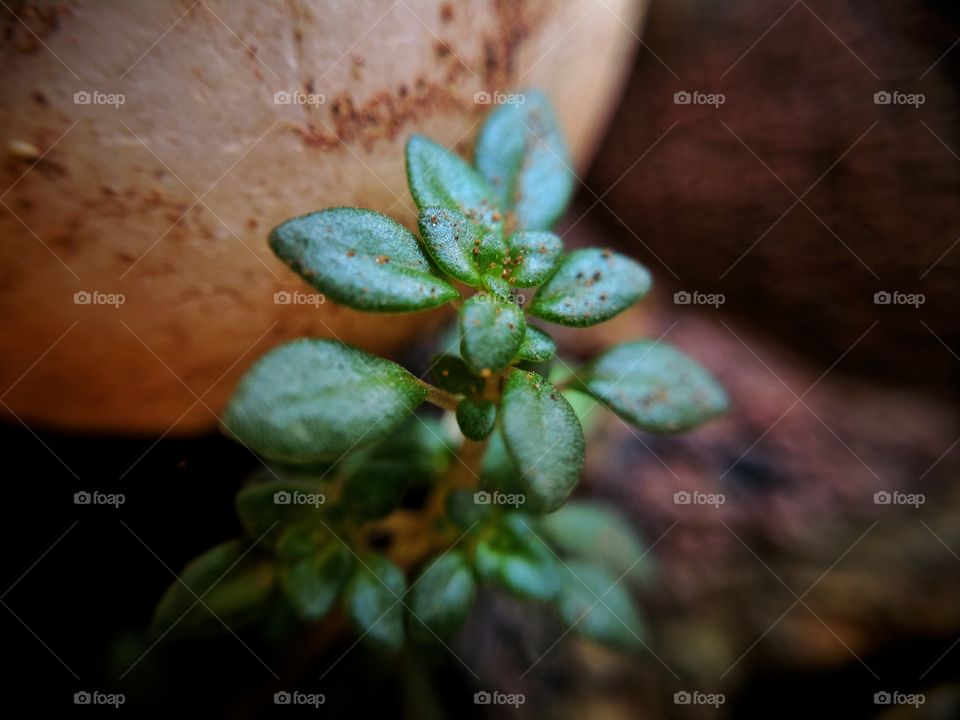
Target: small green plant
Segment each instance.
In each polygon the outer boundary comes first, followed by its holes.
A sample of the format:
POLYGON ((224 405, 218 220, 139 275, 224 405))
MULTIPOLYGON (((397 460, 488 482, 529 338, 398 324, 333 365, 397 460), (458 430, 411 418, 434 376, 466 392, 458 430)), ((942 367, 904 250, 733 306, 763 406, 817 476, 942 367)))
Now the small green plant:
POLYGON ((406 176, 419 212, 419 238, 389 217, 362 208, 332 207, 284 222, 268 236, 273 251, 314 287, 341 304, 373 313, 412 312, 452 303, 460 317, 455 345, 434 360, 428 383, 396 364, 330 339, 300 339, 277 348, 258 361, 239 384, 222 421, 227 432, 270 463, 260 477, 240 491, 235 504, 248 537, 221 544, 190 563, 161 600, 155 617, 157 632, 232 628, 274 611, 279 601, 305 621, 319 621, 338 607, 366 640, 396 651, 406 639, 446 638, 461 626, 471 609, 479 583, 497 586, 520 597, 551 603, 562 619, 590 638, 630 646, 642 633, 642 623, 621 580, 643 577, 641 540, 617 514, 593 502, 565 503, 580 478, 586 445, 581 421, 598 402, 646 432, 672 432, 692 428, 724 411, 726 394, 703 368, 664 342, 640 341, 619 344, 577 371, 555 357, 556 346, 548 332, 527 322, 529 316, 565 326, 586 327, 608 320, 643 298, 652 283, 646 268, 607 248, 569 251, 550 229, 565 209, 574 186, 567 150, 552 109, 542 94, 528 92, 524 104, 503 106, 488 117, 475 146, 474 166, 426 138, 414 136, 406 143, 406 176), (414 412, 425 401, 445 410, 444 418, 414 412), (537 288, 528 301, 520 289, 537 288))

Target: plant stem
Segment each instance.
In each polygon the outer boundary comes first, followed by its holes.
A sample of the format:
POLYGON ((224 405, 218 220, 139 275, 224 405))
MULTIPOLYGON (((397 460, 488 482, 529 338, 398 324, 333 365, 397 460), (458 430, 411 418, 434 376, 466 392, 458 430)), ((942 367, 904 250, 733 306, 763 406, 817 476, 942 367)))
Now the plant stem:
POLYGON ((427 391, 426 400, 432 404, 447 410, 455 411, 459 402, 458 398, 454 395, 446 391, 432 385, 422 380, 417 380, 427 391))

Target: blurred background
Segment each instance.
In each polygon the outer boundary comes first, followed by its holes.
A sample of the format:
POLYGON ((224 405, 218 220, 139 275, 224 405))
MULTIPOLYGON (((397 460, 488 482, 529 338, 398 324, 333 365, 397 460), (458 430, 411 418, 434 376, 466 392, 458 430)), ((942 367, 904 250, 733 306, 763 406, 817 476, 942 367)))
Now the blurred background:
POLYGON ((958 270, 960 266, 960 7, 942 0, 650 0, 285 2, 8 2, 3 2, 0 206, 1 439, 8 462, 1 621, 8 654, 7 693, 30 691, 33 705, 71 710, 77 690, 125 693, 124 713, 163 717, 186 704, 219 717, 270 715, 274 691, 294 687, 326 694, 325 711, 444 717, 617 718, 782 717, 960 717, 960 466, 958 270), (568 246, 609 245, 642 261, 656 278, 653 296, 610 323, 583 332, 552 328, 564 354, 578 360, 633 337, 664 337, 711 368, 735 405, 726 417, 684 437, 655 437, 633 431, 611 415, 597 421, 579 494, 615 504, 646 539, 652 580, 635 596, 650 633, 643 652, 623 656, 564 635, 566 629, 530 605, 485 595, 452 649, 426 662, 382 663, 337 634, 311 633, 281 653, 243 634, 187 644, 153 643, 145 631, 160 594, 188 559, 239 531, 231 498, 258 459, 217 433, 217 416, 243 370, 273 345, 303 335, 337 337, 396 359, 420 374, 451 317, 442 311, 397 317, 361 315, 342 307, 285 305, 276 294, 306 288, 268 252, 268 229, 290 216, 341 203, 374 208, 412 226, 415 215, 403 177, 402 148, 409 133, 421 132, 468 156, 479 125, 498 96, 529 87, 542 88, 556 104, 581 180, 574 205, 557 229, 568 246), (474 705, 473 692, 494 688, 526 697, 518 709, 474 705), (118 508, 74 505, 74 492, 96 490, 125 496, 118 508), (682 504, 682 492, 722 495, 722 505, 682 504))

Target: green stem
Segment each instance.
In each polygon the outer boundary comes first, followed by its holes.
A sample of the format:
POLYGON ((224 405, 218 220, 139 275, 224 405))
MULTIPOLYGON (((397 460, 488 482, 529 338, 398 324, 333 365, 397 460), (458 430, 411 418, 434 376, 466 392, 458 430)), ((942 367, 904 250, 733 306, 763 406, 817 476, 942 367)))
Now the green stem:
POLYGON ((426 400, 432 404, 447 410, 455 411, 459 403, 459 399, 454 395, 446 391, 432 385, 422 380, 417 380, 427 391, 426 400))

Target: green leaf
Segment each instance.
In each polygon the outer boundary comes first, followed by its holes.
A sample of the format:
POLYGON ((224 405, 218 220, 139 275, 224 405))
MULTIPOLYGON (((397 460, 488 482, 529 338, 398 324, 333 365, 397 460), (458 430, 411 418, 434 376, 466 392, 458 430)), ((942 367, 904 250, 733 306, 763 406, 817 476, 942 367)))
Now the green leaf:
POLYGON ((598 503, 582 501, 571 501, 557 511, 539 518, 539 526, 545 539, 563 555, 596 565, 607 570, 617 579, 627 573, 627 578, 637 580, 646 579, 651 569, 651 562, 645 559, 646 549, 638 534, 621 514, 598 503))
POLYGON ((291 524, 284 528, 273 548, 276 555, 280 560, 286 563, 294 563, 316 554, 330 542, 331 532, 321 524, 308 521, 291 524))
POLYGON ((351 515, 359 519, 368 520, 385 517, 399 505, 409 487, 413 474, 409 463, 404 460, 379 459, 367 461, 356 468, 346 477, 343 483, 341 501, 351 515))
POLYGON ((506 380, 500 411, 500 415, 506 447, 521 474, 518 482, 526 496, 527 507, 538 512, 552 512, 561 506, 577 483, 583 466, 585 445, 582 429, 573 409, 560 392, 544 378, 532 372, 513 370, 506 380))
POLYGON ((344 607, 354 627, 370 642, 390 652, 396 652, 402 647, 404 637, 403 606, 399 599, 403 597, 407 587, 406 579, 402 571, 385 556, 371 553, 362 558, 363 562, 358 564, 344 591, 344 607))
POLYGON ((690 429, 726 411, 729 402, 723 389, 703 367, 670 345, 655 341, 637 341, 615 347, 600 356, 581 374, 587 389, 625 419, 643 429, 653 432, 672 432, 690 429))
POLYGON ((527 325, 526 333, 517 354, 520 358, 534 362, 544 362, 555 356, 556 352, 556 345, 551 336, 544 331, 532 325, 527 325))
POLYGON ((509 282, 501 276, 502 268, 499 264, 495 264, 495 268, 489 272, 495 274, 485 274, 482 279, 483 287, 498 300, 504 302, 512 301, 511 288, 509 282))
POLYGON ((168 587, 156 608, 153 621, 153 630, 158 636, 168 631, 176 638, 194 635, 206 636, 228 632, 223 623, 233 631, 255 620, 271 598, 276 578, 275 568, 268 560, 247 550, 245 543, 239 539, 217 545, 187 564, 179 578, 168 587))
POLYGON ((628 649, 640 646, 645 630, 629 594, 617 580, 604 570, 583 562, 570 562, 563 571, 562 590, 557 596, 556 605, 564 623, 575 626, 575 630, 583 636, 601 643, 628 649))
POLYGON ((477 264, 481 249, 483 233, 479 227, 462 214, 437 206, 422 208, 419 215, 418 224, 424 243, 437 265, 447 274, 469 285, 481 285, 481 274, 477 264))
POLYGON ((562 240, 552 232, 538 231, 523 231, 512 234, 507 240, 509 260, 504 263, 508 271, 507 279, 513 287, 534 287, 546 281, 560 262, 563 250, 562 240))
POLYGON ((524 337, 526 324, 523 312, 514 303, 500 302, 488 295, 474 295, 465 302, 460 312, 460 324, 462 336, 461 351, 464 358, 474 370, 480 372, 484 370, 497 371, 507 366, 514 358, 524 337))
POLYGON ((501 586, 516 596, 541 600, 551 600, 559 590, 560 566, 551 552, 534 534, 529 524, 519 514, 507 514, 500 517, 500 523, 491 534, 478 542, 475 548, 474 565, 478 575, 484 582, 501 586))
POLYGON ((442 638, 450 637, 462 626, 472 607, 476 592, 476 584, 466 557, 462 552, 453 550, 432 561, 414 584, 411 591, 410 611, 413 616, 411 623, 411 634, 422 637, 430 637, 434 634, 442 638))
POLYGON ((328 613, 340 592, 353 564, 353 558, 348 549, 338 540, 334 539, 316 554, 302 559, 285 569, 281 577, 281 584, 286 594, 300 615, 309 620, 319 620, 328 613))
POLYGON ((589 393, 570 388, 561 391, 574 410, 586 436, 590 435, 597 425, 600 419, 604 414, 604 405, 589 393))
POLYGON ((262 456, 288 462, 310 462, 338 457, 359 444, 376 441, 396 430, 426 395, 426 390, 413 375, 394 363, 331 340, 301 339, 282 345, 261 358, 242 379, 227 408, 223 421, 226 429, 241 442, 262 456))
POLYGON ((574 181, 569 154, 550 102, 540 92, 524 92, 524 103, 503 105, 488 117, 479 135, 475 149, 475 163, 481 174, 491 182, 503 209, 514 211, 517 229, 548 230, 563 213, 572 194, 574 181))
POLYGON ((490 515, 491 508, 490 504, 480 504, 476 502, 476 494, 473 490, 461 488, 452 491, 447 495, 446 504, 446 510, 451 519, 463 529, 470 529, 490 515))
POLYGON ((275 526, 274 531, 264 539, 269 545, 271 540, 280 536, 279 530, 286 525, 313 519, 319 521, 326 499, 319 483, 311 481, 275 480, 246 486, 238 492, 235 501, 237 513, 246 532, 253 540, 257 540, 275 526))
POLYGON ((406 166, 408 182, 412 195, 419 209, 438 206, 464 215, 487 232, 501 232, 502 220, 496 204, 494 192, 486 180, 458 156, 430 140, 418 135, 412 135, 406 146, 406 166))
POLYGON ((495 404, 489 400, 481 399, 476 400, 467 398, 459 402, 456 411, 456 418, 459 426, 465 437, 471 440, 478 441, 486 439, 493 430, 496 418, 497 409, 495 404))
POLYGON ((555 273, 538 289, 528 309, 531 314, 562 325, 582 327, 598 324, 613 317, 641 299, 650 290, 651 278, 646 269, 631 259, 612 251, 595 249, 579 249, 566 256, 555 273))
POLYGON ((409 230, 384 215, 365 209, 338 207, 323 210, 289 220, 276 227, 270 234, 269 243, 276 254, 314 287, 335 301, 359 310, 377 312, 407 312, 436 307, 460 296, 455 287, 433 274, 416 238, 409 230))
POLYGON ((439 419, 412 415, 399 429, 384 440, 359 453, 355 468, 367 462, 385 460, 400 463, 407 469, 407 484, 430 482, 445 471, 453 460, 454 450, 452 443, 453 439, 444 428, 439 419))
POLYGON ((522 492, 518 484, 520 472, 507 451, 502 431, 502 426, 498 426, 489 438, 480 471, 481 488, 488 490, 498 490, 507 494, 514 494, 522 492))
POLYGON ((467 364, 457 356, 445 355, 438 359, 435 359, 430 374, 435 385, 451 393, 464 395, 468 397, 479 395, 484 390, 484 380, 475 374, 467 364))

